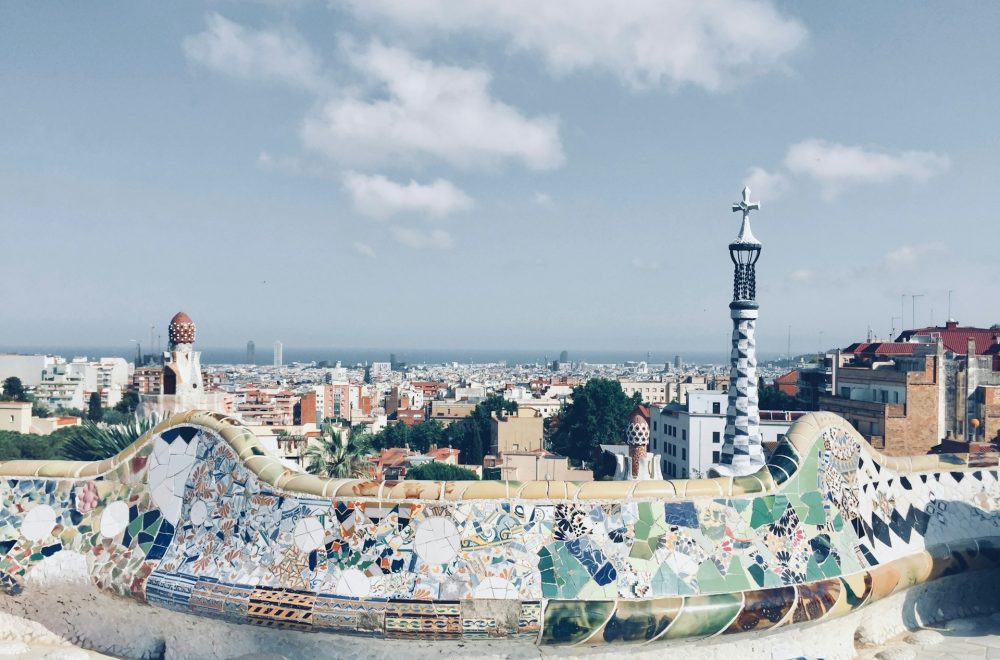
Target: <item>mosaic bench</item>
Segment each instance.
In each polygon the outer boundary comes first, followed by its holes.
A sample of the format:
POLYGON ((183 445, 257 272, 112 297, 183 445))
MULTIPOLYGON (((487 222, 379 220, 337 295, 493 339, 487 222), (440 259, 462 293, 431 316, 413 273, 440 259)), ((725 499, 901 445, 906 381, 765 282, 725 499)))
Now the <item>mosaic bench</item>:
POLYGON ((643 482, 382 482, 324 479, 289 470, 268 455, 251 433, 231 418, 191 411, 166 420, 118 456, 98 463, 12 461, 0 464, 0 586, 10 594, 21 593, 27 573, 59 552, 84 555, 91 580, 101 589, 161 608, 259 626, 388 638, 448 639, 529 638, 541 644, 641 643, 763 631, 835 618, 919 583, 954 573, 997 567, 1000 556, 997 455, 946 455, 897 458, 878 455, 842 418, 826 413, 810 413, 794 424, 765 469, 747 477, 643 482))

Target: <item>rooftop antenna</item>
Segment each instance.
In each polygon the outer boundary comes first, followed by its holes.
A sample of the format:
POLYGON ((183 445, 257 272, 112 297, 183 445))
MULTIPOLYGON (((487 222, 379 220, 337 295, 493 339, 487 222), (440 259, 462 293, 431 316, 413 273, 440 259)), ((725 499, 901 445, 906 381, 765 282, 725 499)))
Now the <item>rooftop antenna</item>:
POLYGON ((901 311, 900 318, 901 326, 903 325, 905 318, 905 300, 906 294, 901 294, 901 311))
POLYGON ((891 319, 891 324, 892 328, 891 333, 891 338, 894 342, 897 335, 896 331, 895 322, 898 319, 902 325, 903 318, 894 316, 891 319))
POLYGON ((952 300, 952 296, 953 290, 948 290, 948 315, 947 319, 948 321, 952 320, 952 305, 951 307, 952 300))
POLYGON ((924 294, 911 294, 911 314, 912 328, 916 330, 915 311, 915 303, 917 298, 924 297, 924 294))

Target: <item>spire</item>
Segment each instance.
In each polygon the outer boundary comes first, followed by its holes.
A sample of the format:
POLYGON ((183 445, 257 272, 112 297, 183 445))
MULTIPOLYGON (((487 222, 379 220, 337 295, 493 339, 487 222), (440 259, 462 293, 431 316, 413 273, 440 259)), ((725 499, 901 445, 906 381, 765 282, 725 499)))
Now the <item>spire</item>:
POLYGON ((732 205, 733 212, 742 212, 742 222, 738 236, 728 247, 734 267, 733 301, 729 305, 733 328, 731 354, 730 384, 724 442, 720 454, 720 463, 713 468, 715 473, 726 475, 744 475, 753 473, 764 465, 758 405, 756 343, 755 332, 758 309, 755 294, 756 282, 755 267, 763 245, 753 235, 750 224, 750 213, 760 209, 760 203, 750 201, 750 188, 744 187, 741 201, 732 205))

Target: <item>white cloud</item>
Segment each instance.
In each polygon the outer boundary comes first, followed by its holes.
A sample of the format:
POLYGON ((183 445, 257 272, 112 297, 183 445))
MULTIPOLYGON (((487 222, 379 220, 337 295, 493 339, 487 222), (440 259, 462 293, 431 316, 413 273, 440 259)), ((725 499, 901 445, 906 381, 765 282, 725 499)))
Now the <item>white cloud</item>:
POLYGON ((851 185, 870 183, 882 183, 898 179, 907 179, 917 182, 923 182, 948 170, 951 162, 947 156, 926 151, 911 151, 891 152, 886 150, 838 144, 819 139, 808 139, 793 145, 789 148, 784 161, 785 167, 793 174, 807 176, 820 183, 827 198, 833 198, 844 188, 851 185))
POLYGON ((635 257, 630 261, 633 267, 640 270, 647 270, 649 271, 660 270, 662 266, 660 261, 652 259, 646 259, 639 257, 635 257))
POLYGON ((815 278, 816 274, 814 271, 807 269, 798 269, 789 274, 789 279, 795 282, 804 283, 810 282, 815 278))
POLYGON ((753 198, 767 202, 781 197, 789 188, 788 178, 780 172, 770 172, 760 167, 751 167, 743 183, 754 193, 753 198))
POLYGON ((481 167, 507 160, 520 161, 531 169, 546 170, 561 167, 564 158, 556 120, 551 117, 527 118, 515 108, 492 98, 489 91, 490 75, 484 70, 444 66, 416 58, 405 50, 383 46, 376 42, 361 50, 347 48, 351 63, 365 79, 379 84, 366 95, 359 92, 331 99, 305 120, 300 132, 303 144, 338 160, 351 162, 400 164, 433 157, 460 167, 481 167))
POLYGON ((532 201, 537 205, 547 207, 552 206, 553 202, 551 197, 549 194, 541 192, 535 192, 532 197, 532 201))
POLYGON ((229 20, 215 12, 206 17, 207 29, 203 32, 186 38, 183 43, 184 52, 189 59, 217 72, 238 78, 249 80, 274 81, 315 91, 323 88, 324 84, 318 59, 305 41, 296 33, 290 30, 254 30, 229 20))
POLYGON ((921 260, 945 252, 946 248, 943 244, 936 242, 902 246, 887 253, 883 259, 882 264, 885 269, 891 272, 899 272, 911 270, 918 266, 921 260))
POLYGON ((416 249, 447 249, 453 246, 452 237, 445 231, 439 229, 425 230, 396 226, 390 228, 392 237, 401 244, 416 249))
POLYGON ((406 184, 397 183, 381 175, 365 175, 351 171, 344 174, 343 183, 352 198, 354 207, 359 213, 376 218, 383 218, 403 212, 415 212, 440 217, 459 211, 468 210, 474 206, 474 200, 449 181, 439 178, 428 184, 420 184, 413 180, 406 184))
POLYGON ((352 245, 353 250, 358 254, 365 257, 371 258, 375 257, 375 252, 373 248, 369 245, 361 242, 353 242, 352 245))
POLYGON ((498 38, 517 50, 539 55, 556 75, 588 70, 607 71, 635 89, 691 84, 712 90, 728 87, 740 80, 785 66, 786 59, 806 40, 807 32, 802 23, 781 13, 769 0, 632 0, 628 1, 586 0, 540 2, 533 0, 337 0, 356 14, 378 24, 389 22, 412 32, 477 33, 498 38))

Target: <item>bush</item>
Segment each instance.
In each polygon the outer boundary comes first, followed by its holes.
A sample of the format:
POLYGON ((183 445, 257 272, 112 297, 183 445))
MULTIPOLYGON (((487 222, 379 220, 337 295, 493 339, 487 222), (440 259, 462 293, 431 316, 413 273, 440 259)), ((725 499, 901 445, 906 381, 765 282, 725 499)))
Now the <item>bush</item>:
POLYGON ((453 465, 434 461, 407 470, 405 479, 410 480, 452 481, 479 480, 479 476, 473 471, 453 465))

